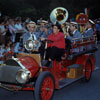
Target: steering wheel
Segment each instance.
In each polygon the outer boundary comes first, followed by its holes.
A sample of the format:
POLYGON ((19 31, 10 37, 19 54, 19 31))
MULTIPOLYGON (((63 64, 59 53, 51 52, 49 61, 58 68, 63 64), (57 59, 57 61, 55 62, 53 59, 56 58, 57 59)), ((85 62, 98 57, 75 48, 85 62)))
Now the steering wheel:
POLYGON ((45 39, 44 42, 50 43, 54 43, 53 42, 52 40, 45 39))

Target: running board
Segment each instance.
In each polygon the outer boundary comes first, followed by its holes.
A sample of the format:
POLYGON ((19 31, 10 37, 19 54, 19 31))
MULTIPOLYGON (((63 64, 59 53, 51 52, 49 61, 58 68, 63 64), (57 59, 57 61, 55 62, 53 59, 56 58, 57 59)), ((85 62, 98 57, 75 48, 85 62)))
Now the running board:
POLYGON ((59 81, 59 89, 60 89, 68 85, 72 84, 72 83, 81 79, 85 76, 83 74, 81 77, 74 79, 69 78, 59 81))

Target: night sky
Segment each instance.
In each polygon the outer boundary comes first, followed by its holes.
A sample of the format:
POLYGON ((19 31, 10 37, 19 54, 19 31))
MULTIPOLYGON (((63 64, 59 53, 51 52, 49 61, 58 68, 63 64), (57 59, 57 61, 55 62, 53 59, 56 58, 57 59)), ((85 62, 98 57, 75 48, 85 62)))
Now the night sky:
POLYGON ((68 10, 70 18, 71 17, 75 17, 78 13, 82 13, 83 12, 84 14, 84 8, 89 8, 89 17, 93 19, 99 18, 100 16, 100 0, 0 0, 0 10, 2 14, 3 15, 16 16, 29 17, 27 16, 35 18, 39 19, 37 18, 42 17, 46 19, 47 19, 47 16, 48 18, 50 14, 53 9, 60 6, 60 7, 64 7, 68 10))

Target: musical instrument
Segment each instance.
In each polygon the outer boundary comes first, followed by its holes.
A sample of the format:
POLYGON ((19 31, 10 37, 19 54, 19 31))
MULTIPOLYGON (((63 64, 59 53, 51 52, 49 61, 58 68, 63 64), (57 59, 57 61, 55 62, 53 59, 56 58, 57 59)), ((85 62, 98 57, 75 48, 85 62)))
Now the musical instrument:
POLYGON ((69 25, 66 21, 68 18, 68 13, 67 9, 66 9, 62 7, 58 7, 56 8, 52 11, 50 15, 50 19, 53 24, 56 24, 57 21, 60 25, 61 24, 62 29, 66 39, 66 31, 67 33, 69 29, 69 25))
POLYGON ((61 7, 58 7, 56 8, 52 11, 50 15, 50 19, 53 24, 56 24, 56 22, 60 22, 58 23, 61 24, 65 23, 65 22, 68 18, 68 12, 65 8, 61 7))
POLYGON ((25 49, 28 51, 35 51, 40 47, 40 43, 39 42, 37 43, 35 42, 37 41, 32 38, 28 38, 30 39, 27 39, 24 45, 25 49))
POLYGON ((66 38, 66 33, 68 32, 69 34, 70 23, 67 22, 61 25, 65 38, 66 38))

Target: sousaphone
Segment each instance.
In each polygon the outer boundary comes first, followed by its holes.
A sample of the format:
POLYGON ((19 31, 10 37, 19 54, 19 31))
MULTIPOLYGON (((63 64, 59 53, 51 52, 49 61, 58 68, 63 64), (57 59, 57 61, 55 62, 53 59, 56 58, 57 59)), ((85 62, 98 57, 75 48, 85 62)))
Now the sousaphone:
POLYGON ((50 15, 50 19, 53 24, 56 24, 56 22, 60 22, 58 23, 61 24, 65 23, 68 18, 68 12, 65 8, 61 7, 58 7, 56 8, 52 11, 50 15))

